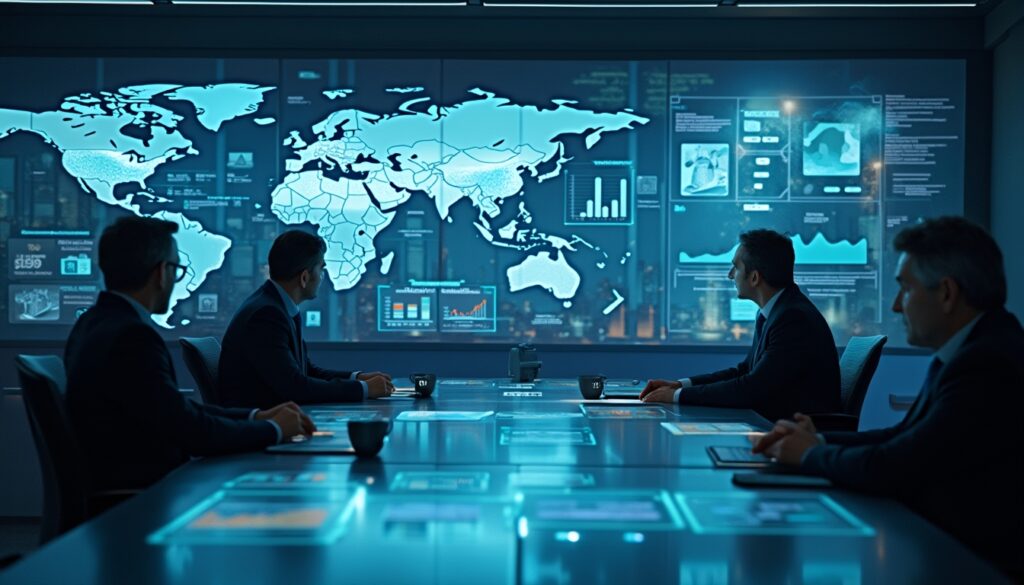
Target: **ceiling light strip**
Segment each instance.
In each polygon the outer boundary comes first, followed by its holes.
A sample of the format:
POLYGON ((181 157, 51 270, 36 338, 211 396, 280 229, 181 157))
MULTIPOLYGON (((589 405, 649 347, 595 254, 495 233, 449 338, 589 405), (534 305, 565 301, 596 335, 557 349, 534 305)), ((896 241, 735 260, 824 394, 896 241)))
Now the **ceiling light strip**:
POLYGON ((100 0, 0 0, 0 4, 74 4, 81 5, 85 4, 100 5, 112 5, 116 6, 127 5, 152 5, 151 0, 124 0, 118 1, 112 0, 108 1, 100 0))
MULTIPOLYGON (((392 7, 439 7, 466 6, 465 2, 461 1, 441 2, 340 2, 334 1, 320 2, 272 0, 265 1, 251 0, 232 1, 228 0, 179 0, 165 3, 178 6, 191 5, 251 6, 294 6, 313 7, 318 6, 341 7, 379 7, 383 6, 392 7)), ((0 4, 48 4, 103 5, 155 5, 151 0, 0 0, 0 4)))
POLYGON ((230 6, 235 5, 258 6, 295 6, 314 7, 318 6, 341 7, 437 7, 466 6, 466 2, 462 1, 442 2, 337 2, 333 1, 321 2, 308 2, 298 1, 294 2, 271 0, 264 1, 258 0, 244 0, 240 1, 220 0, 173 0, 174 5, 178 6, 195 5, 211 5, 230 6))
POLYGON ((611 8, 674 8, 718 8, 718 4, 673 4, 669 3, 661 4, 581 4, 547 3, 543 4, 535 3, 487 3, 486 1, 482 4, 487 7, 500 8, 611 8))
POLYGON ((739 2, 736 7, 747 8, 972 8, 977 6, 977 3, 840 3, 788 3, 766 4, 748 4, 739 2))

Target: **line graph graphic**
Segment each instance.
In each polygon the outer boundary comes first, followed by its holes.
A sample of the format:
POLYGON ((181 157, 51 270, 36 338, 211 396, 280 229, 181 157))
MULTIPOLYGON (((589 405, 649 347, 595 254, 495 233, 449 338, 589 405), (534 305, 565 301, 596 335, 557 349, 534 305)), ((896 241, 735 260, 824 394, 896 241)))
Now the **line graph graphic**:
MULTIPOLYGON (((802 265, 864 265, 868 263, 868 250, 867 239, 863 238, 855 242, 847 240, 840 240, 836 242, 830 242, 820 231, 806 244, 800 235, 790 236, 793 242, 795 255, 795 264, 802 265)), ((679 264, 730 264, 739 244, 735 244, 730 250, 719 254, 707 253, 692 256, 685 251, 680 251, 678 257, 679 264)))
POLYGON ((456 308, 451 309, 450 313, 447 317, 452 320, 485 318, 487 314, 487 300, 485 297, 468 311, 464 312, 456 308))
POLYGON ((441 309, 441 317, 440 328, 442 332, 491 332, 496 331, 496 286, 465 286, 456 288, 439 288, 439 305, 441 309))

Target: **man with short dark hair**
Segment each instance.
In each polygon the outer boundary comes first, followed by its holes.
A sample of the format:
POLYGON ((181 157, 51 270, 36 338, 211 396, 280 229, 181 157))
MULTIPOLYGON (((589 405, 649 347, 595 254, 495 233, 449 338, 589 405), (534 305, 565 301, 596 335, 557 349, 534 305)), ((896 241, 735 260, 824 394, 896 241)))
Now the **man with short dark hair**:
POLYGON ((830 328, 818 310, 797 287, 793 278, 795 257, 791 238, 770 230, 754 230, 741 234, 739 246, 733 257, 729 277, 734 281, 739 298, 755 301, 759 308, 752 345, 745 360, 733 368, 679 380, 650 380, 641 394, 643 400, 649 402, 677 402, 682 404, 753 409, 771 421, 797 410, 812 412, 832 412, 838 410, 840 401, 840 379, 838 357, 830 328))
POLYGON ((211 455, 259 449, 296 435, 312 433, 314 425, 294 404, 282 404, 268 411, 228 409, 194 403, 180 394, 167 345, 154 327, 151 315, 167 312, 174 285, 185 277, 189 268, 181 263, 174 237, 178 224, 149 218, 125 217, 105 229, 99 242, 99 262, 107 288, 73 326, 64 352, 67 371, 67 404, 70 418, 87 460, 94 489, 141 488, 150 485, 192 456, 211 455))
POLYGON ((1020 543, 1024 540, 1024 471, 1019 450, 1024 438, 1020 417, 1024 406, 1024 331, 1016 317, 1005 310, 1006 283, 1001 250, 985 230, 959 217, 932 219, 901 231, 893 243, 899 257, 896 279, 900 287, 891 310, 903 316, 909 343, 934 351, 921 391, 902 421, 891 428, 859 432, 817 434, 812 419, 797 412, 794 421, 780 420, 772 431, 761 437, 754 448, 806 473, 829 477, 837 486, 895 497, 1016 577, 1024 578, 1020 543))
POLYGON ((234 316, 224 336, 219 367, 219 389, 225 405, 257 407, 286 400, 301 404, 351 402, 387 396, 393 391, 390 375, 379 372, 338 371, 318 367, 310 360, 302 332, 299 303, 316 298, 324 274, 326 245, 321 237, 298 230, 289 230, 275 239, 268 256, 270 278, 245 301, 234 316))

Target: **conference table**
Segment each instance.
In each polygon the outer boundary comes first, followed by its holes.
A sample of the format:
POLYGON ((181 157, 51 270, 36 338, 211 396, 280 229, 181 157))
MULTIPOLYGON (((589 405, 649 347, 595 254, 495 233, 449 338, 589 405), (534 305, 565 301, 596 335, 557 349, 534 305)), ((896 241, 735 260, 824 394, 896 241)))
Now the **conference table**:
MULTIPOLYGON (((305 406, 321 427, 335 435, 277 447, 277 451, 195 459, 144 492, 54 541, 0 575, 0 583, 264 583, 331 584, 670 583, 701 585, 794 583, 851 585, 885 583, 1006 582, 1000 574, 959 543, 897 502, 836 489, 744 488, 732 484, 734 470, 714 468, 707 447, 750 444, 742 428, 767 429, 769 423, 752 411, 670 405, 645 405, 634 400, 584 401, 574 380, 543 380, 525 385, 502 380, 441 379, 431 398, 395 397, 355 404, 305 406), (347 452, 346 421, 388 417, 394 424, 383 448, 375 458, 358 458, 347 452), (290 452, 321 448, 338 449, 335 453, 290 452)), ((610 381, 610 388, 629 388, 634 381, 610 381)))

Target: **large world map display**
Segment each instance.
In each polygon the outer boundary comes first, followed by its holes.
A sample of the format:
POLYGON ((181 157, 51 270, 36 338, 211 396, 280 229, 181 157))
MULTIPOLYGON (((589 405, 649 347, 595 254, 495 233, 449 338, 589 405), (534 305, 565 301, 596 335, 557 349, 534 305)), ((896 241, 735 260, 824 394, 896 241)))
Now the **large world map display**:
POLYGON ((318 233, 327 242, 325 283, 318 298, 301 306, 308 341, 389 341, 748 344, 757 306, 738 297, 728 272, 740 232, 763 227, 785 232, 794 242, 797 283, 825 315, 840 345, 850 336, 884 333, 901 340, 899 320, 890 314, 894 234, 924 217, 963 212, 965 63, 951 60, 658 61, 28 58, 0 57, 0 258, 8 267, 0 276, 0 339, 60 339, 103 287, 96 251, 101 228, 124 214, 158 218, 178 224, 177 243, 188 274, 174 291, 169 313, 153 317, 167 337, 221 335, 238 305, 268 277, 266 256, 275 237, 288 228, 318 233))
MULTIPOLYGON (((294 130, 283 143, 295 152, 286 162, 287 174, 270 195, 270 210, 285 224, 313 224, 327 243, 326 270, 335 291, 352 289, 378 254, 373 239, 392 222, 397 209, 417 191, 430 195, 441 219, 448 219, 451 206, 467 198, 479 212, 476 226, 490 244, 524 251, 524 262, 507 269, 510 291, 538 285, 569 305, 581 281, 567 256, 589 243, 577 236, 562 237, 527 228, 531 217, 523 205, 515 222, 497 229, 490 225, 504 201, 514 198, 525 189, 524 174, 540 182, 558 176, 571 157, 559 135, 584 134, 587 148, 597 143, 606 132, 627 131, 649 120, 628 111, 604 113, 578 109, 569 101, 560 101, 551 109, 520 105, 480 89, 472 91, 476 99, 446 106, 429 103, 429 98, 412 98, 393 113, 381 114, 341 108, 310 129, 310 143, 294 130), (541 247, 554 248, 556 256, 532 251, 541 247), (554 167, 541 175, 538 169, 549 161, 554 167)), ((60 153, 63 168, 80 182, 83 190, 103 203, 178 224, 177 244, 184 264, 188 266, 186 280, 173 293, 168 314, 153 316, 159 324, 169 328, 175 305, 198 290, 212 271, 221 268, 232 241, 180 212, 157 211, 143 214, 135 197, 164 203, 169 200, 147 189, 146 181, 159 167, 199 154, 193 142, 178 129, 182 116, 153 103, 156 97, 192 103, 197 120, 212 133, 226 124, 247 116, 257 125, 275 124, 275 119, 258 117, 266 93, 276 89, 238 82, 191 87, 168 84, 151 84, 69 96, 54 111, 34 112, 0 109, 0 139, 17 131, 36 133, 60 153), (116 185, 138 185, 139 194, 115 198, 116 185)), ((353 90, 340 89, 324 92, 329 99, 345 99, 353 90)), ((395 89, 414 94, 415 89, 395 89)))

